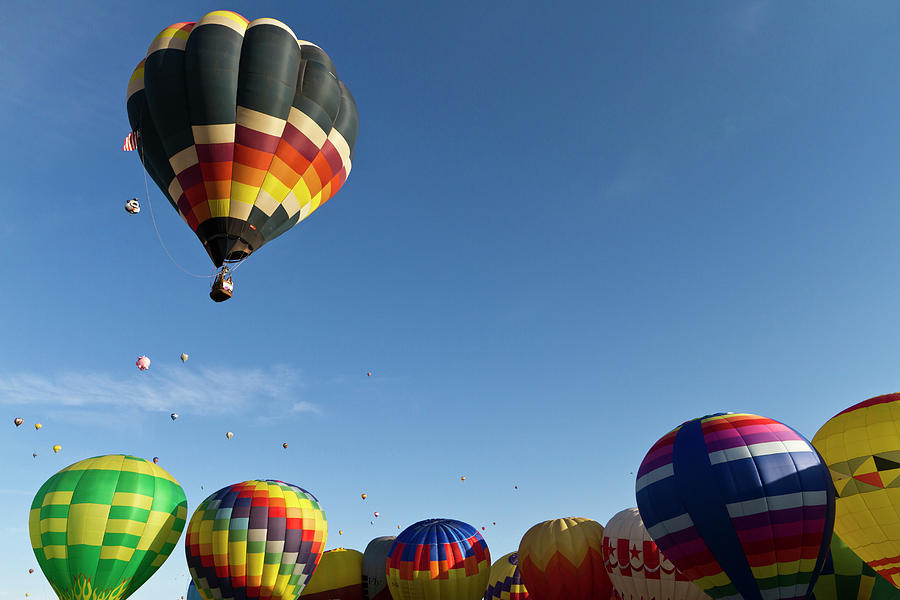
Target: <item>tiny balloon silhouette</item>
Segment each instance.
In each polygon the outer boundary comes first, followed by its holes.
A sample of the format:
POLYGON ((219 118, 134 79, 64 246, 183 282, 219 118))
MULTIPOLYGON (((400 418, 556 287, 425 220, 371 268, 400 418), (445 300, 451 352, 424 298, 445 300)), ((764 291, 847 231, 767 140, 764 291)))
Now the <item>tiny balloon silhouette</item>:
POLYGON ((140 355, 135 363, 139 370, 144 371, 149 369, 151 362, 149 358, 144 355, 140 355))
POLYGON ((189 356, 187 353, 183 353, 179 356, 183 364, 184 363, 188 360, 189 356))
POLYGON ((170 416, 171 420, 176 421, 174 420, 178 419, 179 415, 178 413, 171 413, 170 416))
POLYGON ((21 418, 15 418, 14 421, 15 426, 17 427, 23 424, 24 422, 25 421, 21 418))
POLYGON ((233 438, 234 434, 233 432, 229 431, 227 433, 226 431, 225 437, 230 440, 231 439, 233 438))
POLYGON ((283 448, 286 449, 288 448, 288 443, 286 442, 285 441, 282 445, 283 448))
POLYGON ((53 446, 52 449, 54 453, 58 453, 61 449, 61 445, 57 444, 53 446))
POLYGON ((158 464, 159 462, 159 458, 154 456, 152 460, 154 464, 158 464))
POLYGON ((35 423, 34 427, 36 430, 40 430, 42 428, 42 424, 40 423, 35 423))
POLYGON ((367 497, 367 494, 366 493, 363 493, 362 492, 361 497, 364 501, 367 497))

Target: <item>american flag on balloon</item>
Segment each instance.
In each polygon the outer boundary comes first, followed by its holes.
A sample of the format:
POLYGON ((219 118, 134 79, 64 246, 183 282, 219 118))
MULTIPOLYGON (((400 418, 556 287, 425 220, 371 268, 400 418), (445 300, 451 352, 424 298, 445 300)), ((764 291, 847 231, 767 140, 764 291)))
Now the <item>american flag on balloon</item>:
POLYGON ((126 137, 123 144, 123 151, 134 151, 137 147, 137 143, 139 135, 137 131, 131 131, 126 137))

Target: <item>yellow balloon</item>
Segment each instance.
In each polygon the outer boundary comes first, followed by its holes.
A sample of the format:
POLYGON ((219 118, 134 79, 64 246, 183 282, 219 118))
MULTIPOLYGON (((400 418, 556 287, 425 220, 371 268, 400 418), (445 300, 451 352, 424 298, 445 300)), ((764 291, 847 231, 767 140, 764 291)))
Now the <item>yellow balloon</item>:
POLYGON ((42 428, 42 424, 40 423, 35 423, 34 427, 35 427, 36 430, 38 430, 42 428))
POLYGON ((900 485, 900 394, 890 394, 873 398, 850 407, 826 422, 813 438, 813 443, 828 466, 837 491, 834 533, 855 553, 895 586, 900 588, 900 485))
POLYGON ((61 445, 57 444, 53 446, 52 449, 54 453, 58 453, 61 449, 61 445))
POLYGON ((336 548, 325 552, 299 597, 308 600, 323 600, 359 598, 363 598, 362 569, 363 554, 353 549, 336 548))

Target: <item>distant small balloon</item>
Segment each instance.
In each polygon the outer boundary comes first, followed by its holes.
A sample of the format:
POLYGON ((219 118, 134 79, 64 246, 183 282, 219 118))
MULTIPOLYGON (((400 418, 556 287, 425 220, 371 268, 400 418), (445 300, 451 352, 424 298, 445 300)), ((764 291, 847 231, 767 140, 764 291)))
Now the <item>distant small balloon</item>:
POLYGON ((366 493, 363 493, 362 492, 361 497, 364 501, 367 497, 367 494, 366 493))
POLYGON ((32 574, 34 573, 34 569, 33 568, 29 568, 28 572, 30 573, 28 574, 32 574))
POLYGON ((397 525, 397 529, 400 529, 402 527, 399 525, 397 525))
POLYGON ((338 531, 339 535, 342 535, 343 531, 341 530, 338 531))
POLYGON ((514 489, 518 489, 518 486, 516 485, 515 484, 514 489))
POLYGON ((374 525, 374 521, 370 521, 370 524, 374 525))
POLYGON ((179 414, 177 413, 171 413, 170 416, 171 420, 176 420, 179 416, 179 414))
POLYGON ((153 457, 153 459, 152 459, 154 464, 158 464, 159 462, 159 458, 157 457, 153 457))
POLYGON ((492 525, 496 526, 496 522, 492 522, 492 525))
POLYGON ((461 478, 461 481, 465 481, 466 479, 465 475, 464 477, 463 475, 461 478))
POLYGON ((182 363, 184 363, 188 360, 189 356, 188 354, 184 353, 183 352, 180 356, 182 363))
POLYGON ((140 369, 138 370, 144 371, 149 369, 151 362, 147 356, 142 355, 138 357, 138 358, 135 364, 140 369))
POLYGON ((234 436, 233 432, 229 431, 227 433, 226 431, 225 437, 230 440, 234 436))
POLYGON ((377 511, 376 511, 373 513, 376 518, 380 516, 380 513, 377 511))
POLYGON ((285 441, 282 445, 284 449, 287 449, 288 447, 288 443, 286 442, 285 441))
POLYGON ((23 424, 24 422, 25 421, 21 418, 15 418, 14 421, 15 426, 17 427, 23 424))
POLYGON ((40 423, 35 423, 34 427, 36 430, 40 430, 42 428, 42 424, 40 423))
POLYGON ((485 531, 485 527, 483 526, 482 525, 482 530, 485 531))
POLYGON ((37 453, 33 453, 33 457, 35 458, 39 455, 37 453))
POLYGON ((54 453, 58 453, 61 449, 61 445, 57 444, 53 446, 52 449, 54 453))
POLYGON ((372 376, 372 372, 370 370, 368 373, 367 371, 367 376, 370 377, 372 376))

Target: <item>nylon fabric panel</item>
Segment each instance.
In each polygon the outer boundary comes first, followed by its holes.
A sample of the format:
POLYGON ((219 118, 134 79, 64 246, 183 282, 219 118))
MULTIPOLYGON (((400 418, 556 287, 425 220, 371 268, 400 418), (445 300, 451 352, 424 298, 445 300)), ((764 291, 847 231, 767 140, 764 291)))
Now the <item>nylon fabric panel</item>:
POLYGON ((392 544, 396 540, 396 536, 383 536, 371 540, 366 547, 363 556, 362 568, 363 572, 363 589, 366 600, 390 600, 390 592, 387 586, 386 563, 392 544))
POLYGON ((709 600, 708 596, 694 584, 661 553, 645 528, 637 508, 630 508, 619 512, 611 518, 604 529, 603 538, 603 553, 605 567, 612 583, 622 600, 709 600))
POLYGON ((477 600, 483 597, 490 577, 490 553, 483 538, 472 525, 449 519, 431 519, 411 525, 398 536, 391 549, 387 561, 387 579, 393 600, 438 600, 452 598, 460 600, 477 600))
POLYGON ((281 600, 296 600, 317 564, 324 547, 327 529, 324 515, 315 497, 301 488, 283 482, 251 480, 223 488, 204 500, 192 516, 185 543, 185 548, 189 569, 200 593, 206 598, 236 599, 255 598, 269 598, 281 600))
POLYGON ((895 586, 900 585, 900 476, 900 398, 900 394, 888 394, 869 399, 851 406, 828 420, 814 436, 813 442, 827 464, 837 493, 835 531, 854 553, 895 586))
POLYGON ((489 583, 484 595, 484 600, 526 600, 530 597, 522 580, 518 569, 517 552, 511 552, 501 557, 492 564, 489 583))
POLYGON ((524 583, 531 597, 541 600, 584 600, 610 597, 612 586, 604 563, 602 545, 604 528, 594 520, 578 517, 570 517, 545 521, 530 528, 521 539, 518 551, 518 565, 524 583))
POLYGON ((129 95, 127 101, 127 110, 132 131, 140 131, 137 150, 143 164, 151 178, 157 185, 171 205, 184 220, 184 215, 179 211, 175 200, 171 196, 168 191, 169 184, 175 179, 175 174, 170 165, 155 125, 151 117, 144 87, 144 59, 136 68, 132 76, 132 82, 129 86, 129 95))
POLYGON ((162 565, 183 530, 186 514, 186 502, 183 491, 176 481, 161 468, 139 458, 123 455, 108 455, 80 461, 51 477, 41 488, 33 501, 29 524, 35 555, 57 595, 63 598, 120 600, 128 597, 162 565))
POLYGON ((148 148, 145 167, 198 237, 216 266, 242 259, 311 214, 341 188, 349 173, 358 124, 357 108, 345 85, 338 81, 332 61, 318 46, 299 41, 285 24, 270 18, 251 22, 230 11, 214 11, 196 23, 178 23, 162 31, 153 42, 144 63, 143 82, 148 111, 144 117, 136 80, 129 87, 129 114, 148 148))
MULTIPOLYGON (((723 570, 745 600, 763 600, 745 557, 738 552, 741 546, 725 506, 725 502, 710 464, 702 430, 702 420, 695 420, 684 425, 674 440, 673 455, 673 467, 678 476, 679 496, 699 533, 723 570)), ((724 483, 728 486, 729 480, 725 478, 724 483)))

